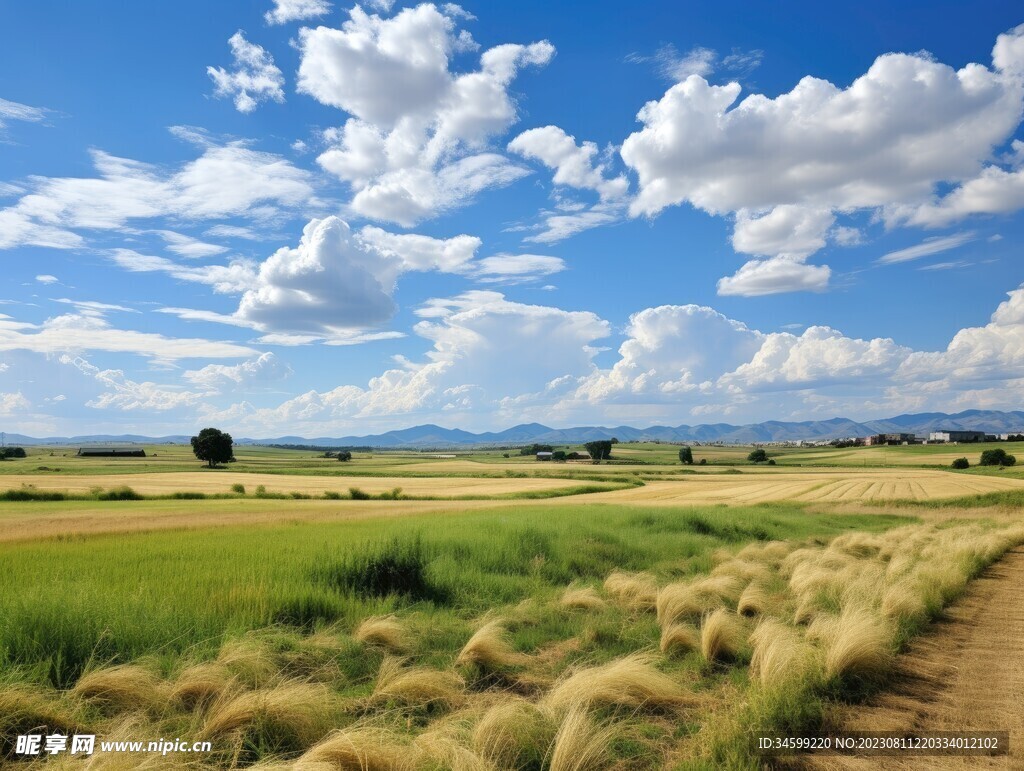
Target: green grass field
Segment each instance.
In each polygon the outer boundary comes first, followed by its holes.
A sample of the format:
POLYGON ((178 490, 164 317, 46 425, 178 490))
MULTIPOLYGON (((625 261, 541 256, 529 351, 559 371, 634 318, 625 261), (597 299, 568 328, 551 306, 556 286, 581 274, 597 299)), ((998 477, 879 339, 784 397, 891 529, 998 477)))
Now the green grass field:
MULTIPOLYGON (((986 566, 1024 538, 1015 518, 1023 492, 1015 489, 941 500, 795 503, 655 505, 664 491, 737 488, 737 495, 830 479, 859 452, 793 448, 775 453, 776 467, 748 467, 745 448, 694 448, 708 465, 682 468, 671 444, 617 445, 618 464, 553 464, 505 453, 360 453, 348 464, 293 449, 240 448, 228 469, 203 470, 185 447, 158 446, 147 459, 79 459, 55 449, 35 450, 25 459, 0 462, 0 476, 30 475, 39 489, 86 477, 149 480, 178 471, 218 492, 206 497, 105 500, 97 492, 61 500, 0 500, 0 763, 11 754, 14 735, 37 726, 94 732, 106 738, 173 736, 214 741, 214 752, 200 761, 165 760, 174 768, 283 768, 300 759, 307 767, 503 771, 537 770, 761 768, 766 761, 749 742, 750 731, 819 730, 832 705, 853 702, 885 686, 892 657, 986 566), (496 500, 422 500, 265 496, 226 492, 227 482, 270 473, 295 486, 342 476, 409 479, 439 499, 465 479, 502 484, 496 500), (535 477, 566 479, 548 490, 515 490, 535 477)), ((913 469, 958 448, 898 448, 881 455, 889 467, 913 469)), ((914 471, 915 484, 946 485, 964 472, 914 471)))

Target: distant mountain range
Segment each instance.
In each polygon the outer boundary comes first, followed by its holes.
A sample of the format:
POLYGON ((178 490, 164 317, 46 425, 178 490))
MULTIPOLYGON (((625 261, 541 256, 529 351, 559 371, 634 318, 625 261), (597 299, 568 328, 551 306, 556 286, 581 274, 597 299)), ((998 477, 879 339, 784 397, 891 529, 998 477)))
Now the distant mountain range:
MULTIPOLYGON (((844 418, 797 422, 770 421, 739 426, 724 423, 636 428, 628 426, 606 427, 590 426, 556 429, 537 423, 521 424, 500 432, 475 433, 428 424, 376 435, 308 438, 295 436, 257 439, 236 438, 237 444, 284 445, 308 445, 328 447, 361 447, 435 449, 475 446, 512 446, 531 443, 570 444, 615 437, 621 441, 656 440, 667 442, 691 442, 737 444, 806 440, 826 440, 883 433, 905 432, 923 436, 940 429, 974 430, 998 433, 1012 432, 1024 429, 1024 411, 1000 411, 968 410, 957 414, 933 413, 904 414, 881 420, 858 422, 844 418)), ((154 437, 135 435, 100 435, 37 438, 8 433, 5 440, 8 445, 70 444, 113 442, 156 444, 167 443, 188 443, 189 435, 154 437)))

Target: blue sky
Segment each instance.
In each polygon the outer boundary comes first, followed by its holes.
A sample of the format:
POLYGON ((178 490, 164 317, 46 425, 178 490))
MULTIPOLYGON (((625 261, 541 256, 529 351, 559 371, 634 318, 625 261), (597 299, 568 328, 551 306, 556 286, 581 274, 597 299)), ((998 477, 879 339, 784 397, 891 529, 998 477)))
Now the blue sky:
POLYGON ((430 421, 480 431, 535 420, 553 425, 748 422, 771 419, 874 418, 907 411, 1019 408, 1024 384, 1024 272, 1018 254, 1024 204, 1024 19, 1014 3, 787 4, 785 12, 738 2, 684 10, 676 3, 646 3, 640 10, 600 3, 405 4, 379 1, 355 7, 323 0, 264 0, 217 4, 9 4, 0 11, 0 359, 0 428, 37 435, 107 432, 183 433, 211 423, 245 436, 361 434, 430 421))

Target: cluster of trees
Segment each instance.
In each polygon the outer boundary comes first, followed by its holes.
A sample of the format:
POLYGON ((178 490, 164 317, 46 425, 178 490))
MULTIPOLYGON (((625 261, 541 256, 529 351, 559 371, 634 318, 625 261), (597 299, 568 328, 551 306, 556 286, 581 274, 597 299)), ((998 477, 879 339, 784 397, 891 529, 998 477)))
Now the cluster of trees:
POLYGON ((611 458, 612 445, 619 442, 614 438, 611 440, 599 440, 585 443, 584 446, 593 461, 610 460, 611 458))
POLYGON ((1001 448, 982 451, 978 465, 985 466, 1011 466, 1015 465, 1016 460, 1015 456, 1009 454, 1001 448))
POLYGON ((339 461, 344 462, 350 461, 352 457, 352 452, 347 450, 340 450, 336 451, 328 450, 323 453, 323 458, 335 458, 339 461))
POLYGON ((692 450, 688 445, 680 449, 678 455, 680 463, 687 465, 692 465, 694 462, 692 450))
POLYGON ((1006 441, 1011 442, 1019 442, 1024 441, 1024 434, 1011 434, 1013 435, 1008 435, 1006 441))
POLYGON ((23 447, 0 447, 0 460, 5 460, 11 458, 26 458, 26 452, 23 447))
POLYGON ((539 452, 553 452, 553 447, 549 445, 537 444, 536 443, 527 447, 523 447, 520 451, 520 455, 523 456, 535 455, 539 452))

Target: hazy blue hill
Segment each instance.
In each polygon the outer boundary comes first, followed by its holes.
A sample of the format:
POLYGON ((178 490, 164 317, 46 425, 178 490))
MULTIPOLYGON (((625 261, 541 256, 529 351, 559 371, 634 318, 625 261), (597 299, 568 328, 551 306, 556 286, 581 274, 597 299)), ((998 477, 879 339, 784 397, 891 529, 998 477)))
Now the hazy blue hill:
MULTIPOLYGON (((770 421, 740 426, 724 423, 671 426, 653 426, 649 428, 586 426, 557 429, 538 423, 520 424, 499 432, 476 433, 427 424, 375 435, 309 438, 296 436, 255 439, 235 437, 238 444, 273 444, 335 446, 367 446, 385 448, 447 448, 463 446, 507 446, 532 443, 563 444, 615 438, 621 441, 714 442, 737 444, 805 440, 821 440, 893 432, 905 432, 925 436, 931 431, 943 429, 978 430, 994 433, 1024 430, 1024 411, 967 410, 953 415, 936 412, 900 415, 861 423, 840 417, 825 420, 796 422, 770 421)), ((17 434, 7 434, 6 441, 8 445, 63 444, 81 444, 93 442, 188 443, 188 435, 149 437, 135 435, 101 435, 35 438, 17 434)))

